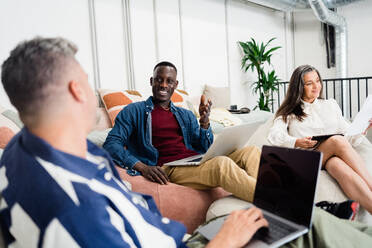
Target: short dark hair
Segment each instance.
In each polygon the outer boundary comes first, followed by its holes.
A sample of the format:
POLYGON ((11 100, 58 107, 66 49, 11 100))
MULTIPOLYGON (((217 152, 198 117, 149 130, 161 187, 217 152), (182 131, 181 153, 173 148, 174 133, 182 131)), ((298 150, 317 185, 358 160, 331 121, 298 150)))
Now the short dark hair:
POLYGON ((162 66, 168 66, 174 68, 177 74, 177 69, 175 65, 170 62, 166 61, 161 61, 163 62, 158 62, 160 63, 156 64, 153 70, 153 71, 157 70, 155 69, 162 66))
POLYGON ((3 86, 11 102, 17 109, 23 121, 27 116, 31 116, 37 114, 39 109, 45 105, 45 100, 50 96, 51 90, 55 89, 65 70, 65 66, 68 59, 73 59, 77 51, 77 47, 72 43, 62 38, 46 38, 36 37, 34 39, 22 42, 15 47, 10 53, 10 56, 6 59, 2 65, 2 71, 1 78, 3 86))

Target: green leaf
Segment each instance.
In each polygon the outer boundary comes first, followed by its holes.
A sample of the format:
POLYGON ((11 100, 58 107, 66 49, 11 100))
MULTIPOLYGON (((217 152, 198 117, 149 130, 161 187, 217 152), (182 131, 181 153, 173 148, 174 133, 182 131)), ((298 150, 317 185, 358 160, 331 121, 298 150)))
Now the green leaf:
POLYGON ((251 38, 251 40, 254 46, 257 46, 256 43, 255 39, 253 38, 251 38))
POLYGON ((266 43, 265 48, 271 43, 271 41, 275 40, 277 38, 275 37, 273 38, 272 38, 266 43))
POLYGON ((270 55, 271 57, 271 53, 276 50, 282 47, 279 46, 277 47, 275 47, 270 49, 266 52, 265 52, 264 56, 269 56, 270 55))
POLYGON ((282 47, 278 46, 269 48, 269 44, 277 38, 271 38, 267 43, 261 42, 256 42, 255 38, 250 38, 250 40, 246 42, 239 41, 238 44, 242 49, 243 55, 241 61, 241 65, 242 69, 246 72, 251 68, 252 72, 256 71, 258 79, 257 82, 252 83, 251 88, 253 93, 259 95, 259 98, 257 102, 257 106, 253 109, 259 108, 263 110, 270 111, 269 104, 273 102, 272 96, 274 91, 278 91, 279 87, 279 80, 274 70, 269 71, 266 73, 263 67, 264 64, 271 64, 271 57, 275 51, 282 47))
POLYGON ((243 42, 239 42, 239 44, 243 50, 243 51, 246 55, 248 50, 248 45, 247 44, 243 42))
POLYGON ((264 50, 265 50, 263 42, 262 41, 261 46, 259 50, 259 56, 262 58, 264 54, 264 50))

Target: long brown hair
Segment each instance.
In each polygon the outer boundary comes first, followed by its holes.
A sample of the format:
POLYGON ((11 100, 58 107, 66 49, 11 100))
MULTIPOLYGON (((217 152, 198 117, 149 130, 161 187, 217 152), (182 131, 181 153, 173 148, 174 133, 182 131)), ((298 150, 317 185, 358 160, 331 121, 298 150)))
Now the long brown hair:
POLYGON ((312 71, 316 71, 319 77, 320 82, 322 87, 318 98, 323 99, 322 94, 323 96, 323 84, 322 79, 317 69, 312 66, 308 65, 303 65, 296 68, 293 73, 290 79, 289 86, 284 100, 277 111, 275 117, 282 117, 285 123, 289 115, 294 114, 299 121, 302 121, 306 115, 303 110, 303 104, 301 100, 303 96, 304 92, 304 81, 303 79, 305 74, 312 71))

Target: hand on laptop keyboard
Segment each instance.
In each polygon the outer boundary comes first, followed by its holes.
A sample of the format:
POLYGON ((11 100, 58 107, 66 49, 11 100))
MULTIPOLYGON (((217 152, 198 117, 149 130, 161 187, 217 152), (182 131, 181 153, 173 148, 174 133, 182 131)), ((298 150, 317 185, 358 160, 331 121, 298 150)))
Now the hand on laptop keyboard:
POLYGON ((246 210, 238 210, 231 213, 226 219, 222 227, 214 239, 209 242, 207 246, 208 248, 215 247, 241 247, 248 243, 257 230, 263 227, 267 227, 268 223, 263 216, 262 211, 257 208, 253 207, 246 210))
POLYGON ((267 215, 268 216, 264 216, 270 224, 270 228, 264 227, 260 228, 256 233, 254 236, 254 238, 261 240, 268 244, 272 244, 272 243, 277 241, 291 233, 293 233, 296 229, 282 222, 278 221, 278 220, 267 215))

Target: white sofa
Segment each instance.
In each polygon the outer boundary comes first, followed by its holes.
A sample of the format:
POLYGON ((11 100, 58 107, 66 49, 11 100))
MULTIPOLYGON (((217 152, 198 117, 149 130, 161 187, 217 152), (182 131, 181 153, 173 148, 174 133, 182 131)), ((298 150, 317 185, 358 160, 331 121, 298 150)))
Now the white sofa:
MULTIPOLYGON (((315 202, 325 201, 340 202, 348 199, 343 192, 336 181, 324 170, 321 170, 318 182, 315 202)), ((207 213, 207 221, 214 217, 229 213, 234 210, 248 207, 250 204, 233 196, 230 196, 223 198, 216 201, 211 205, 207 213)), ((259 127, 249 140, 246 145, 255 145, 261 148, 264 145, 270 145, 267 139, 269 130, 273 122, 273 117, 272 117, 259 127)), ((372 131, 370 131, 366 138, 364 138, 363 142, 355 148, 357 151, 365 161, 369 172, 372 174, 372 144, 368 141, 372 139, 372 131)), ((364 209, 361 206, 356 216, 356 220, 362 222, 372 225, 372 216, 364 209)))

